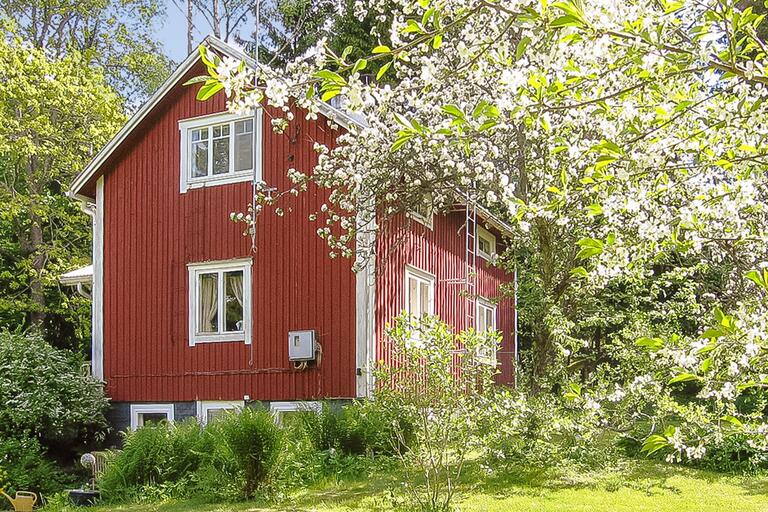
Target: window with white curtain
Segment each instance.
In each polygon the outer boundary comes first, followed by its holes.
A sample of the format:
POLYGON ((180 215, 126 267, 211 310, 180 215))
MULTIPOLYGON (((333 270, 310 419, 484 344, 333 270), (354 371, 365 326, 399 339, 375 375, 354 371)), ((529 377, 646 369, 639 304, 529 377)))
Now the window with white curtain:
POLYGON ((261 179, 259 151, 261 136, 260 130, 261 120, 261 109, 255 113, 240 115, 226 113, 179 121, 181 137, 181 193, 190 188, 261 179))
POLYGON ((251 263, 250 259, 189 264, 189 340, 191 345, 204 342, 215 342, 238 341, 250 343, 251 279, 251 263))

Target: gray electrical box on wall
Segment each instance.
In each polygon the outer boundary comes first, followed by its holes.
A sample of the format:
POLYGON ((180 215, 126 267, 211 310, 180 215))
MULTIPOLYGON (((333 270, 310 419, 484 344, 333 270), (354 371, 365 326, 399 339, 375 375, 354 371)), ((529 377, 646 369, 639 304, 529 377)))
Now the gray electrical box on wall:
POLYGON ((289 331, 288 336, 288 349, 290 361, 309 361, 314 360, 316 351, 315 346, 315 330, 303 330, 301 331, 289 331))

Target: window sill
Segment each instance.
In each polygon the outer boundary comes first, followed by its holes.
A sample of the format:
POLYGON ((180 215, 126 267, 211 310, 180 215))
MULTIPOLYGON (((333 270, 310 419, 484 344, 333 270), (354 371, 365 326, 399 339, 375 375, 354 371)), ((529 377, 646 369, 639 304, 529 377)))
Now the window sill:
POLYGON ((185 186, 182 190, 182 194, 188 190, 228 184, 253 181, 253 170, 248 171, 224 175, 220 177, 215 177, 202 179, 188 180, 185 184, 185 186))
POLYGON ((218 343, 223 343, 236 342, 250 344, 250 340, 246 338, 245 334, 241 332, 242 333, 221 334, 201 335, 197 335, 192 339, 193 344, 218 343))

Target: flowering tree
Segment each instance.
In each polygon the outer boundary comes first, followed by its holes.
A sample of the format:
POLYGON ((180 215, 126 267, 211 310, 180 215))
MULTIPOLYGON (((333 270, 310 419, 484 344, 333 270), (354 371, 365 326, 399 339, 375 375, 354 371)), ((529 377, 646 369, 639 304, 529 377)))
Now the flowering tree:
MULTIPOLYGON (((465 193, 512 220, 516 229, 509 251, 532 247, 533 277, 541 292, 533 350, 533 373, 541 378, 566 355, 582 349, 584 342, 571 336, 565 306, 628 275, 647 276, 654 262, 677 255, 717 264, 727 263, 726 287, 712 302, 722 305, 714 330, 703 327, 700 341, 679 337, 644 340, 662 369, 652 380, 663 388, 690 380, 702 381, 701 400, 729 404, 744 386, 765 386, 766 310, 763 270, 768 259, 766 151, 767 49, 761 33, 763 18, 748 3, 729 0, 680 1, 476 0, 373 0, 356 4, 361 15, 394 16, 389 34, 390 46, 373 47, 368 58, 352 61, 319 47, 280 72, 263 68, 252 70, 226 59, 208 58, 210 77, 200 91, 202 99, 224 88, 234 110, 253 108, 265 101, 286 111, 293 100, 315 117, 318 103, 342 95, 347 107, 366 120, 340 137, 336 149, 317 148, 321 156, 315 169, 289 171, 298 184, 310 179, 334 191, 320 214, 329 227, 320 230, 334 251, 351 254, 358 225, 353 218, 360 205, 375 203, 383 216, 429 201, 440 210, 465 193), (379 67, 376 83, 364 84, 360 74, 375 63, 379 67)), ((288 114, 272 123, 280 130, 290 121, 288 114)), ((704 409, 719 415, 724 406, 704 409)), ((671 434, 662 437, 669 447, 671 434)))

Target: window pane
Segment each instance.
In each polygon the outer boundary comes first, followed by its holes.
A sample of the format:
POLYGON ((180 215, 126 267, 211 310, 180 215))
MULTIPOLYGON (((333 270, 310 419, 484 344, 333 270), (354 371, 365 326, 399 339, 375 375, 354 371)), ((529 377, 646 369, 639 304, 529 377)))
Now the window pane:
POLYGON ((166 413, 140 413, 138 416, 139 422, 139 426, 144 426, 152 424, 157 424, 163 421, 167 421, 167 417, 166 413))
POLYGON ((429 283, 425 282, 420 282, 420 292, 421 314, 423 316, 431 313, 430 309, 430 287, 429 283))
POLYGON ((493 309, 487 309, 486 312, 486 330, 494 330, 495 328, 495 313, 493 309))
POLYGON ((225 415, 228 411, 228 409, 222 408, 215 408, 211 409, 207 409, 206 420, 207 423, 211 423, 213 421, 225 415))
POLYGON ((225 330, 228 332, 241 332, 244 330, 243 319, 243 271, 225 272, 226 295, 225 312, 225 330))
POLYGON ((196 129, 191 131, 192 141, 194 142, 208 139, 208 128, 199 128, 201 129, 196 129))
POLYGON ((214 139, 213 146, 214 151, 213 156, 213 175, 225 174, 229 172, 229 138, 222 138, 220 139, 214 139))
POLYGON ((199 275, 198 302, 198 332, 207 333, 218 332, 218 275, 213 273, 199 275))
POLYGON ((408 313, 415 316, 421 316, 420 302, 419 297, 419 285, 418 281, 414 278, 409 278, 408 282, 409 290, 409 296, 408 313))
POLYGON ((248 170, 253 168, 253 120, 244 120, 235 123, 235 162, 234 171, 239 171, 248 170))
POLYGON ((249 133, 253 131, 253 119, 246 119, 248 120, 239 121, 235 123, 235 134, 249 133))
POLYGON ((490 241, 480 236, 479 241, 479 245, 480 251, 481 251, 487 254, 490 254, 491 250, 491 246, 490 241))
POLYGON ((208 172, 208 143, 206 139, 205 141, 193 142, 192 147, 192 177, 200 177, 207 176, 208 172))
POLYGON ((213 127, 213 136, 216 137, 222 137, 229 136, 229 124, 224 124, 226 125, 221 125, 213 127))
POLYGON ((481 304, 478 308, 477 329, 478 332, 481 333, 485 332, 487 329, 485 309, 481 304))

